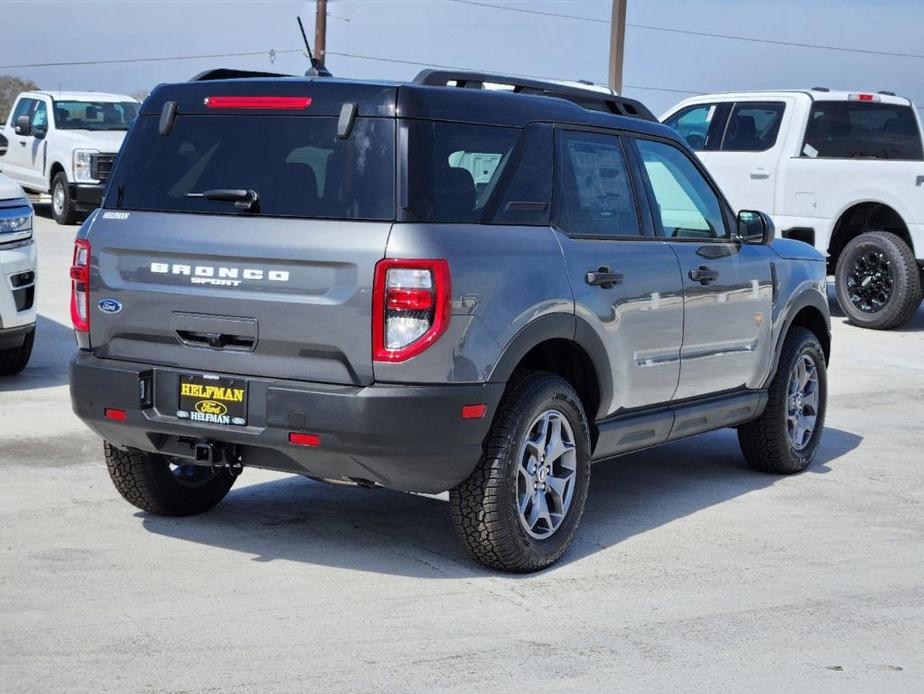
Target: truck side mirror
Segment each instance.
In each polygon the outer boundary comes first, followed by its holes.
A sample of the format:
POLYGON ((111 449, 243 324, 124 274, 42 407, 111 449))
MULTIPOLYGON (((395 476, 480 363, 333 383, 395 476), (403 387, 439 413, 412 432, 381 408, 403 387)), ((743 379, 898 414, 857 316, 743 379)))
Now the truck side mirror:
POLYGON ((21 115, 16 119, 14 131, 17 135, 26 136, 30 136, 32 131, 30 119, 28 115, 21 115))
POLYGON ((759 245, 769 245, 775 239, 775 227, 771 218, 765 213, 758 211, 743 210, 738 213, 737 222, 737 236, 739 241, 746 244, 759 245))

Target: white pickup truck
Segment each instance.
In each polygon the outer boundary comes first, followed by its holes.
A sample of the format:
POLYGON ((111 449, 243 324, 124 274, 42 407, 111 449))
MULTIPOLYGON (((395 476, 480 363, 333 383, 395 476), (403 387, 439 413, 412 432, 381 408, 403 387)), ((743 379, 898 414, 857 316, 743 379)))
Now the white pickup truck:
POLYGON ((73 224, 81 214, 99 206, 105 182, 130 124, 137 114, 140 102, 130 96, 90 92, 52 92, 24 92, 18 96, 6 124, 0 126, 0 171, 32 194, 51 194, 52 210, 55 220, 60 224, 73 224))
POLYGON ((36 314, 36 248, 33 238, 33 210, 19 185, 0 175, 0 376, 12 375, 24 369, 31 355, 35 332, 36 314))
POLYGON ((903 325, 916 311, 922 299, 921 269, 924 264, 924 156, 919 118, 910 100, 885 92, 872 93, 835 91, 817 88, 808 90, 749 92, 712 94, 686 99, 667 112, 660 120, 676 129, 698 154, 735 209, 756 209, 769 213, 783 236, 808 242, 827 255, 840 306, 851 323, 868 328, 887 329, 903 325))

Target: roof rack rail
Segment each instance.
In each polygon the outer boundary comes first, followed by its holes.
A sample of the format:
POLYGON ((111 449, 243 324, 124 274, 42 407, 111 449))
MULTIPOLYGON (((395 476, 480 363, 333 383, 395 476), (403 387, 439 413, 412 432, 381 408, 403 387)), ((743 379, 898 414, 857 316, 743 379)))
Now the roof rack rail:
POLYGON ((505 75, 467 71, 425 69, 415 77, 414 83, 418 85, 484 89, 485 83, 511 86, 514 93, 555 97, 569 100, 587 109, 607 112, 630 117, 634 117, 657 122, 656 117, 640 102, 616 94, 554 82, 505 75))
POLYGON ((830 89, 827 87, 813 87, 812 86, 811 91, 826 92, 830 92, 830 89))
POLYGON ((291 77, 294 75, 261 71, 250 71, 231 68, 218 68, 205 71, 196 75, 188 81, 193 82, 243 78, 270 77, 291 77))
POLYGON ((882 90, 878 91, 878 94, 892 96, 896 96, 896 93, 892 91, 882 90))

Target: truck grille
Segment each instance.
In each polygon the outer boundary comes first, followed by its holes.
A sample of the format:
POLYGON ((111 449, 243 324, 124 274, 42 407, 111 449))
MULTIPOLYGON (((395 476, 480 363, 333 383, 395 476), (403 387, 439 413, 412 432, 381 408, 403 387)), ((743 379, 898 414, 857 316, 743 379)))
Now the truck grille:
POLYGON ((111 153, 99 153, 91 155, 91 177, 96 180, 104 183, 108 179, 111 172, 114 160, 116 155, 111 153))

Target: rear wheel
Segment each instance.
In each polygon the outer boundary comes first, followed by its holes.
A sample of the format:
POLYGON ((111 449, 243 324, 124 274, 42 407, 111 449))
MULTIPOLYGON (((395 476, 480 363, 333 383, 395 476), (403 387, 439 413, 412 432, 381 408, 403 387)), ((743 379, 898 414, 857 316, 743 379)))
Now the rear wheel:
POLYGON ((0 350, 0 375, 14 375, 22 371, 26 366, 32 353, 35 335, 35 328, 33 327, 25 336, 22 344, 17 347, 0 350))
POLYGON ((549 567, 563 555, 573 541, 585 507, 590 475, 590 441, 586 416, 577 394, 567 381, 548 373, 532 372, 517 381, 503 401, 484 445, 482 458, 470 477, 450 492, 450 507, 455 530, 470 555, 477 561, 489 567, 508 571, 529 572, 549 567))
POLYGON ((835 274, 838 303, 850 322, 861 327, 876 329, 890 329, 902 325, 914 315, 921 301, 921 285, 920 272, 914 255, 906 243, 896 235, 888 232, 876 231, 862 234, 851 240, 843 250, 838 260, 835 274))
POLYGON ((760 471, 787 474, 799 472, 812 463, 822 435, 826 410, 827 387, 825 357, 820 343, 812 332, 802 327, 794 327, 786 337, 774 378, 770 386, 767 405, 761 417, 738 428, 739 445, 750 466, 760 471))
POLYGON ((223 499, 234 483, 235 477, 225 469, 214 470, 208 467, 189 464, 182 459, 137 451, 123 451, 105 441, 104 446, 106 462, 113 484, 125 500, 140 509, 157 515, 174 516, 183 516, 199 514, 210 509, 223 499))
POLYGON ((58 224, 65 225, 73 225, 77 220, 77 214, 74 203, 70 196, 67 178, 64 172, 60 172, 53 177, 51 194, 52 200, 52 211, 54 219, 58 224))

